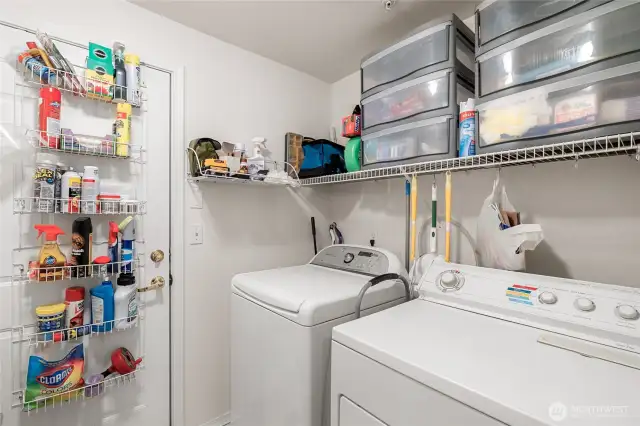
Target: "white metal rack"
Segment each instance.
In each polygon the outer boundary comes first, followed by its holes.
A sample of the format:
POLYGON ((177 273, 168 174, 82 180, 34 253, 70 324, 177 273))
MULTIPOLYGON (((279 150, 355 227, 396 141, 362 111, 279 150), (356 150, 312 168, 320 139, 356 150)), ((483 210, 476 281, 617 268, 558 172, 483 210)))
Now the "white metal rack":
POLYGON ((104 264, 78 265, 67 265, 59 267, 42 267, 38 266, 30 267, 26 271, 21 263, 13 266, 20 271, 18 275, 14 276, 14 280, 23 282, 44 283, 96 277, 101 277, 105 274, 116 274, 124 271, 134 273, 140 268, 141 262, 139 258, 127 261, 112 262, 104 264))
POLYGON ((140 371, 144 369, 144 363, 138 365, 136 370, 127 374, 108 377, 98 383, 84 386, 64 392, 44 397, 38 398, 32 401, 24 402, 25 389, 22 389, 14 392, 14 402, 11 408, 21 408, 31 414, 52 409, 69 404, 73 402, 82 401, 99 396, 105 393, 107 389, 118 388, 133 383, 136 379, 140 371))
POLYGON ((497 168, 511 166, 571 160, 577 160, 585 158, 602 157, 621 155, 635 155, 636 160, 640 160, 640 132, 629 133, 553 144, 484 154, 474 156, 432 161, 340 174, 302 179, 301 186, 310 186, 403 177, 414 175, 431 174, 489 168, 497 168))
POLYGON ((100 200, 96 201, 88 200, 77 200, 34 197, 15 197, 14 202, 13 214, 34 214, 38 213, 51 214, 74 215, 142 215, 146 214, 146 202, 134 200, 100 200))

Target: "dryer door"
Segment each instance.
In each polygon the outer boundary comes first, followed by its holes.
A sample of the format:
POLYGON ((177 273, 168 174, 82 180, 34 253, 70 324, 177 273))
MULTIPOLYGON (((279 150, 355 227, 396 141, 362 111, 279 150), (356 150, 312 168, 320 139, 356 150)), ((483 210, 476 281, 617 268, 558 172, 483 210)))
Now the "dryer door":
POLYGON ((382 422, 347 398, 343 396, 340 399, 340 403, 339 426, 387 426, 387 424, 382 422))

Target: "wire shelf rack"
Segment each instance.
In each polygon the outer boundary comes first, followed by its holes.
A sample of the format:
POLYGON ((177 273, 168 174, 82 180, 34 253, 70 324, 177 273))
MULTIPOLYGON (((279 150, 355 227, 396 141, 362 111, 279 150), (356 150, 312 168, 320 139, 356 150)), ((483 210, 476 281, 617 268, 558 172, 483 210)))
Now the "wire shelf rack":
POLYGON ((14 329, 14 344, 28 342, 29 346, 37 347, 41 345, 48 345, 63 342, 79 340, 86 336, 92 338, 97 336, 129 330, 138 327, 138 315, 129 317, 116 319, 108 321, 83 325, 61 329, 41 332, 35 331, 36 327, 32 325, 23 326, 18 329, 14 329))
POLYGON ((73 72, 47 67, 37 64, 25 67, 23 63, 17 62, 24 82, 29 85, 48 86, 54 87, 64 92, 70 93, 74 95, 102 102, 111 103, 128 103, 135 107, 139 107, 147 100, 142 89, 135 90, 116 84, 85 76, 87 68, 72 64, 73 72), (129 99, 129 91, 134 100, 133 102, 127 102, 120 100, 113 99, 113 94, 120 91, 126 94, 129 99))
POLYGON ((197 167, 195 175, 188 173, 188 179, 194 182, 210 182, 273 186, 287 186, 297 188, 301 186, 300 180, 295 169, 290 163, 270 160, 265 160, 268 170, 268 174, 264 175, 252 175, 235 172, 223 171, 218 171, 201 164, 196 151, 192 148, 187 148, 186 152, 187 162, 187 170, 190 170, 189 163, 189 156, 191 155, 197 163, 197 167))
MULTIPOLYGON (((139 269, 141 263, 139 258, 135 258, 130 261, 121 261, 102 264, 80 265, 70 265, 51 267, 42 267, 36 262, 32 262, 25 272, 14 277, 14 281, 18 282, 23 281, 37 283, 45 283, 57 281, 80 279, 95 277, 100 277, 104 274, 117 274, 122 272, 133 273, 139 269)), ((22 271, 24 270, 24 266, 18 263, 15 267, 22 271)))
POLYGON ((54 133, 31 129, 26 132, 28 142, 35 148, 41 151, 50 152, 111 158, 118 159, 132 160, 138 163, 144 163, 142 156, 145 151, 141 146, 116 141, 102 137, 83 135, 74 135, 59 133, 54 133))
POLYGON ((138 373, 144 369, 144 364, 140 364, 135 371, 122 375, 117 375, 106 378, 98 383, 86 385, 81 387, 64 392, 38 398, 28 402, 24 402, 25 390, 23 389, 13 392, 15 401, 12 405, 12 408, 21 408, 29 414, 34 414, 56 408, 56 406, 61 406, 70 404, 74 402, 82 401, 102 395, 109 389, 118 388, 132 384, 137 378, 138 373))
POLYGON ((640 132, 628 133, 526 148, 483 154, 474 156, 424 162, 349 173, 332 175, 304 179, 300 180, 302 186, 343 183, 401 177, 412 175, 432 174, 450 171, 450 172, 541 163, 621 155, 635 155, 636 160, 640 160, 640 132))
POLYGON ((14 198, 13 209, 13 214, 28 214, 43 213, 73 215, 142 215, 146 214, 146 202, 135 200, 85 200, 35 197, 24 197, 22 198, 14 198))

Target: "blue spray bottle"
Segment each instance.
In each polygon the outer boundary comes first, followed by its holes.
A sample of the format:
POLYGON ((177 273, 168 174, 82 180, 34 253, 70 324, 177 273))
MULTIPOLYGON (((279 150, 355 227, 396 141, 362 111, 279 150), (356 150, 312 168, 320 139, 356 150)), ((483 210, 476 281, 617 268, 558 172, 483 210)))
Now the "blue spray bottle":
POLYGON ((129 216, 122 221, 119 225, 119 230, 122 235, 121 244, 121 273, 133 273, 134 246, 135 238, 135 222, 133 216, 129 216))
POLYGON ((91 312, 92 332, 96 333, 107 332, 111 331, 115 317, 114 292, 113 286, 108 275, 105 273, 103 281, 101 285, 95 287, 90 290, 91 302, 91 312))

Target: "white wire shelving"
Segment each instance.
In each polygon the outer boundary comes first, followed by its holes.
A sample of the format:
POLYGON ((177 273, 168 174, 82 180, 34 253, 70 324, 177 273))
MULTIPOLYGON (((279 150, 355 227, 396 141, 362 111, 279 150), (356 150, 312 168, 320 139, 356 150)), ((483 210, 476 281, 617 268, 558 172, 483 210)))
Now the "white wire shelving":
POLYGON ((146 215, 146 201, 130 200, 85 200, 33 197, 22 197, 20 198, 14 198, 13 209, 13 214, 32 214, 41 213, 71 215, 146 215))
POLYGON ((40 151, 46 152, 103 157, 116 159, 131 160, 140 163, 144 163, 143 154, 146 151, 140 146, 127 143, 117 142, 111 139, 100 137, 81 135, 73 135, 47 132, 34 129, 31 129, 26 132, 27 139, 31 146, 40 151))
POLYGON ((99 278, 106 274, 117 274, 123 272, 134 273, 140 268, 141 263, 139 258, 135 258, 129 261, 121 261, 102 264, 79 265, 51 266, 49 267, 31 263, 25 272, 22 264, 13 265, 22 272, 14 277, 14 281, 19 282, 48 283, 56 281, 62 281, 95 277, 99 278))
POLYGON ((635 155, 636 160, 640 160, 640 132, 628 133, 560 143, 482 154, 474 156, 424 162, 355 172, 302 179, 301 186, 311 186, 327 184, 344 183, 402 177, 413 175, 433 174, 445 172, 451 172, 542 163, 622 155, 635 155))
POLYGON ((14 396, 14 402, 11 408, 21 408, 29 414, 35 414, 62 406, 70 404, 74 402, 82 401, 102 395, 109 389, 118 388, 129 385, 135 381, 139 372, 145 368, 142 362, 135 371, 122 375, 117 375, 108 377, 98 383, 87 385, 64 392, 53 394, 43 397, 37 398, 28 402, 24 401, 25 390, 23 389, 13 392, 14 396))
POLYGON ((72 327, 48 331, 39 332, 34 325, 23 326, 14 331, 13 343, 18 344, 28 342, 28 345, 36 347, 64 342, 79 340, 86 336, 91 338, 102 335, 111 334, 118 332, 126 331, 138 327, 139 315, 129 317, 116 319, 104 322, 88 324, 72 327))

